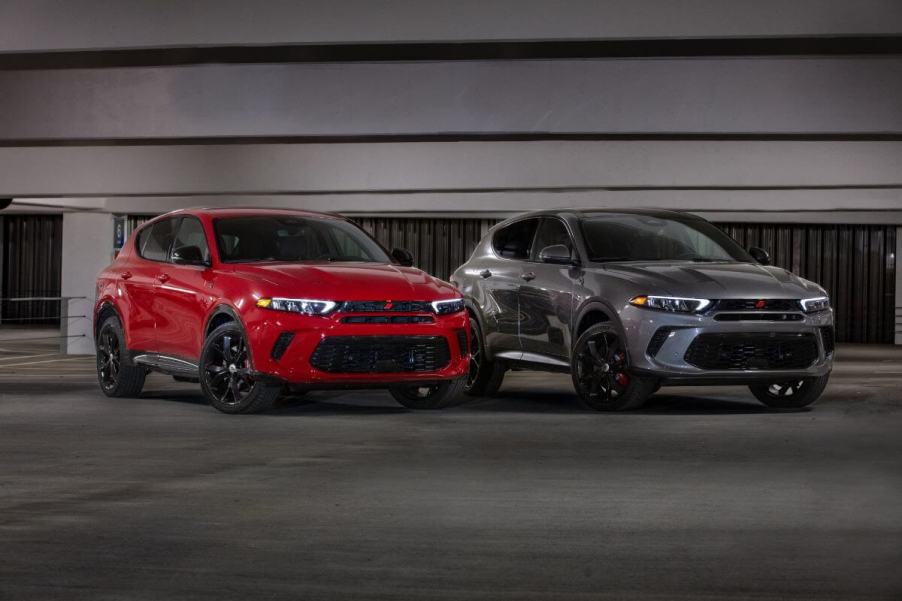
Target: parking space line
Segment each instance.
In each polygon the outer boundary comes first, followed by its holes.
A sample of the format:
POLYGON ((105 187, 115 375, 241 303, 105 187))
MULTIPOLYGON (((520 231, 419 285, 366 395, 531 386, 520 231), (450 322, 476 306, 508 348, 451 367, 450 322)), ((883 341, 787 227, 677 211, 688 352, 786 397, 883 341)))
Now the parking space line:
POLYGON ((73 361, 86 361, 86 357, 72 357, 68 358, 51 359, 40 361, 33 361, 22 363, 10 364, 6 364, 0 365, 0 367, 6 368, 9 367, 14 367, 27 366, 41 364, 62 362, 73 361))
POLYGON ((44 354, 26 355, 21 355, 5 357, 0 357, 0 361, 20 360, 38 358, 45 357, 49 357, 61 354, 59 353, 48 353, 44 354))

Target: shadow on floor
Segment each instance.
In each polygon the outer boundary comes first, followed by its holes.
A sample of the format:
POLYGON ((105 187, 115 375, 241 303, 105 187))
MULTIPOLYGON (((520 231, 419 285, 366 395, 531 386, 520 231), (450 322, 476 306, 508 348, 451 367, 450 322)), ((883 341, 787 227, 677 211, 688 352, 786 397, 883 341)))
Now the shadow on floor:
MULTIPOLYGON (((320 415, 371 415, 408 413, 409 410, 397 404, 387 392, 379 390, 314 391, 301 396, 287 396, 280 399, 269 413, 279 415, 315 416, 320 415)), ((752 399, 723 398, 722 390, 689 389, 670 394, 666 389, 651 397, 642 408, 621 415, 732 415, 782 413, 808 413, 810 408, 793 411, 770 409, 752 399)), ((495 397, 466 398, 462 404, 444 411, 463 411, 483 413, 589 414, 596 413, 583 408, 572 391, 560 387, 531 390, 515 387, 509 390, 503 390, 495 397)), ((103 397, 95 382, 66 382, 64 387, 49 382, 16 382, 4 391, 9 394, 42 396, 49 394, 74 393, 82 394, 95 392, 99 400, 103 397)), ((197 405, 208 405, 198 386, 167 384, 160 387, 150 387, 141 394, 142 399, 197 405)))

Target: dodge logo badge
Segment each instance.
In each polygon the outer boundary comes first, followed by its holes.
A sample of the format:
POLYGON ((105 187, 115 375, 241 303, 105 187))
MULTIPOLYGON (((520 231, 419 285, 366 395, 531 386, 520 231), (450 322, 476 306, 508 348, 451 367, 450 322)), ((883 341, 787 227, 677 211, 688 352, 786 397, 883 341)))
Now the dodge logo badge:
POLYGON ((760 299, 755 302, 755 308, 759 310, 764 309, 766 305, 766 301, 764 299, 760 299))

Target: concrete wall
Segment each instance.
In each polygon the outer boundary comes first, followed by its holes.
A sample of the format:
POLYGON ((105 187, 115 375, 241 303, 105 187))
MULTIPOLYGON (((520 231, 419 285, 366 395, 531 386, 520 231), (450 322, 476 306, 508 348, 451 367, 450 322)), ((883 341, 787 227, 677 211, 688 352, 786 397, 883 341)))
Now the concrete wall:
POLYGON ((4 0, 0 5, 0 51, 22 51, 144 47, 300 43, 335 43, 389 41, 501 40, 822 35, 898 33, 902 28, 902 5, 896 0, 571 0, 414 0, 268 0, 264 3, 233 0, 4 0))
POLYGON ((19 71, 0 72, 0 139, 78 140, 256 136, 263 137, 307 136, 576 134, 902 134, 902 58, 789 58, 763 58, 475 61, 407 63, 236 65, 19 71))
MULTIPOLYGON (((0 148, 0 196, 58 196, 326 194, 336 194, 330 207, 335 210, 359 210, 362 204, 378 210, 511 210, 518 207, 523 193, 599 191, 645 188, 662 190, 656 199, 668 205, 666 190, 690 204, 685 208, 771 210, 898 208, 902 154, 902 142, 748 141, 538 141, 513 142, 197 145, 160 146, 0 148), (440 192, 461 199, 473 193, 492 192, 492 204, 456 200, 446 205, 412 203, 418 198, 402 196, 411 192, 440 192), (798 205, 786 205, 785 188, 849 188, 849 192, 795 194, 798 205), (704 193, 704 206, 684 189, 723 189, 723 194, 704 193), (769 196, 733 194, 730 188, 773 191, 769 196), (733 202, 754 199, 754 204, 733 202)), ((418 200, 442 198, 422 196, 418 200)))

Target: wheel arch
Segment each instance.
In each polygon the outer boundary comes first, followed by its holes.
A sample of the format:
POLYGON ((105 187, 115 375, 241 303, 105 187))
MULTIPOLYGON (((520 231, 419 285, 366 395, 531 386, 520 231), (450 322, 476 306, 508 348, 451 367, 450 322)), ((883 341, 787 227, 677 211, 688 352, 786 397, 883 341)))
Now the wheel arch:
POLYGON ((467 297, 464 300, 465 307, 468 314, 474 318, 482 331, 484 331, 484 319, 477 303, 471 298, 467 297))
POLYGON ((105 300, 98 304, 95 314, 93 326, 93 334, 96 341, 101 324, 111 316, 115 316, 119 321, 127 340, 128 336, 125 327, 125 322, 120 311, 111 300, 105 300))
POLYGON ((244 329, 244 325, 237 312, 233 307, 225 304, 219 304, 211 311, 208 317, 204 328, 203 339, 206 340, 207 336, 216 328, 228 322, 237 322, 241 328, 244 329))
POLYGON ((576 317, 573 321, 574 325, 572 339, 574 345, 581 334, 590 327, 599 323, 610 323, 623 335, 624 330, 622 324, 616 311, 609 303, 599 299, 592 299, 583 304, 578 311, 576 317))

